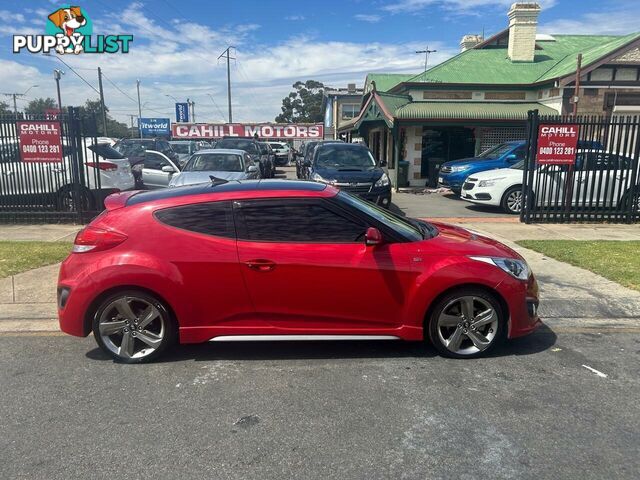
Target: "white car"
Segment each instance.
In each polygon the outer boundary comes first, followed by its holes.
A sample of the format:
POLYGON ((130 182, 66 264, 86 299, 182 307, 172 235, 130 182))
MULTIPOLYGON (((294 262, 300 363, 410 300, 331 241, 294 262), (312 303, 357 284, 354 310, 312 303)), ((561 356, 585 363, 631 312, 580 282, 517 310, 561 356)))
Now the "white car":
POLYGON ((229 181, 236 180, 260 179, 260 168, 254 163, 249 154, 242 150, 232 149, 209 149, 196 152, 190 159, 181 172, 173 176, 168 187, 175 187, 210 182, 216 179, 229 181))
POLYGON ((5 204, 9 203, 18 206, 34 205, 41 206, 54 205, 61 211, 76 211, 77 203, 81 203, 83 210, 98 209, 105 196, 116 191, 133 189, 135 184, 129 161, 107 144, 101 143, 86 145, 83 149, 84 168, 76 172, 74 166, 72 149, 63 143, 63 162, 34 163, 21 161, 17 143, 4 145, 0 150, 0 190, 5 204))
MULTIPOLYGON (((632 160, 621 155, 602 151, 585 151, 577 153, 576 169, 573 176, 572 205, 590 204, 614 208, 622 203, 630 201, 628 189, 631 184, 632 160)), ((462 187, 460 198, 478 204, 499 207, 509 214, 518 214, 522 211, 523 195, 522 191, 524 160, 511 167, 480 172, 470 175, 465 181, 462 187)), ((535 198, 536 205, 555 205, 565 190, 567 172, 559 166, 538 166, 533 175, 534 183, 540 186, 538 190, 540 198, 535 198)))
POLYGON ((264 143, 266 143, 270 145, 275 155, 275 160, 276 165, 281 166, 287 165, 289 161, 289 156, 290 148, 288 144, 283 142, 277 142, 269 141, 264 143))

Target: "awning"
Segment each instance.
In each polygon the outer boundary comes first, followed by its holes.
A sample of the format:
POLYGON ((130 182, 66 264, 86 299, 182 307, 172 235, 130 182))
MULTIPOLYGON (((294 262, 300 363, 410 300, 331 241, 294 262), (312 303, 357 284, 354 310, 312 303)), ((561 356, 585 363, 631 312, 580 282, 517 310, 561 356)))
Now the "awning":
POLYGON ((457 120, 526 120, 528 116, 528 111, 537 109, 541 115, 558 115, 556 110, 541 104, 533 102, 526 103, 500 102, 411 102, 397 109, 394 116, 400 120, 457 120))

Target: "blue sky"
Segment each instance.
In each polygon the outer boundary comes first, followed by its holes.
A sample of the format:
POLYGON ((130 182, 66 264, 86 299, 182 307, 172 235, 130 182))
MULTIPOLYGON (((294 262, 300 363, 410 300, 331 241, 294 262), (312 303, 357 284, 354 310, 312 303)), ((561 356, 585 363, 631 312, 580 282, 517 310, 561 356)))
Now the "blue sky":
MULTIPOLYGON (((507 12, 512 0, 328 0, 321 2, 246 0, 240 2, 177 0, 130 1, 124 0, 91 0, 78 3, 94 21, 94 34, 134 34, 130 54, 62 56, 64 60, 97 88, 96 67, 101 66, 105 74, 105 100, 113 116, 124 121, 137 112, 135 81, 140 78, 143 116, 172 116, 173 102, 167 95, 195 100, 197 121, 222 121, 226 112, 226 69, 216 58, 229 44, 237 46, 237 60, 232 66, 234 121, 269 121, 280 112, 280 102, 296 80, 317 79, 331 86, 343 86, 350 82, 363 83, 366 73, 371 71, 420 72, 425 59, 413 52, 428 46, 439 51, 430 57, 430 64, 438 63, 459 52, 459 41, 464 34, 485 32, 487 36, 507 26, 507 12)), ((63 104, 80 105, 88 98, 96 99, 96 93, 56 59, 28 53, 12 54, 12 34, 42 34, 48 14, 64 3, 55 1, 1 0, 0 17, 6 21, 0 29, 0 82, 2 92, 23 92, 32 85, 37 84, 19 104, 19 108, 31 98, 42 96, 55 97, 54 68, 61 68, 67 72, 61 81, 63 104)), ((543 8, 539 21, 539 32, 586 34, 593 33, 622 34, 640 30, 640 3, 636 0, 541 0, 543 8)))

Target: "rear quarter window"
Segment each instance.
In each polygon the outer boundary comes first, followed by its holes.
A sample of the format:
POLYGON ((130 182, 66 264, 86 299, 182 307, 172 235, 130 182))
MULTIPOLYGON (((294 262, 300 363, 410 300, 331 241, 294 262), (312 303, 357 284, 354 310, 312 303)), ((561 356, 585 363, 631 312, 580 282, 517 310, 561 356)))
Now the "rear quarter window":
POLYGON ((209 202, 204 203, 173 207, 160 210, 154 213, 157 220, 164 224, 181 229, 193 232, 214 236, 235 239, 236 234, 233 220, 231 202, 209 202))

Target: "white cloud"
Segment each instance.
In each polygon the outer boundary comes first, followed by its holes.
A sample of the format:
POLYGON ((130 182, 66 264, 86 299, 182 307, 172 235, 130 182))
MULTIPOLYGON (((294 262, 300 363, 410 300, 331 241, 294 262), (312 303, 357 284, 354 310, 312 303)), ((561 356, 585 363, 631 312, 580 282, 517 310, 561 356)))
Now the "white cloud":
POLYGON ((288 16, 284 16, 285 20, 292 21, 302 21, 306 19, 307 18, 303 15, 292 15, 288 16))
MULTIPOLYGON (((478 14, 474 9, 490 6, 500 6, 508 9, 515 0, 393 0, 392 2, 381 7, 384 10, 393 13, 417 13, 422 11, 429 7, 441 7, 445 9, 455 11, 462 14, 478 14)), ((558 0, 538 0, 537 2, 543 8, 549 8, 556 4, 558 0)))
POLYGON ((539 30, 542 33, 569 34, 628 34, 640 30, 638 23, 638 19, 640 15, 640 5, 635 4, 626 8, 612 9, 607 9, 607 11, 587 13, 568 19, 558 19, 540 25, 539 30))
POLYGON ((353 17, 357 20, 370 23, 376 23, 380 21, 382 17, 380 15, 370 14, 357 14, 353 17))

